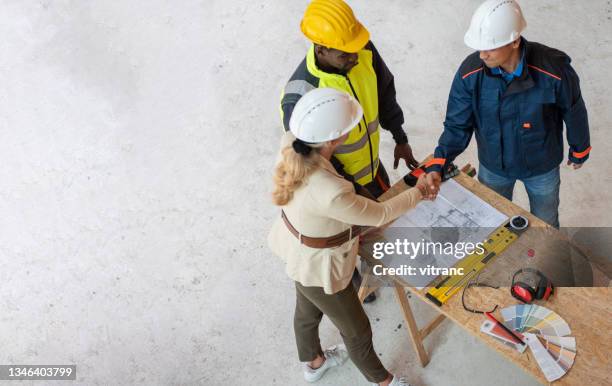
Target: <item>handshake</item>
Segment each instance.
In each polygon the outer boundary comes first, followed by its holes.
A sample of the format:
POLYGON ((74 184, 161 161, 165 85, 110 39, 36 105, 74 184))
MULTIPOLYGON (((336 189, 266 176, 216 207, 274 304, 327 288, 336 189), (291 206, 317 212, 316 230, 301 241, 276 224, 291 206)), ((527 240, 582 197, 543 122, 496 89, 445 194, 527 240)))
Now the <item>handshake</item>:
POLYGON ((417 180, 415 186, 417 188, 421 191, 424 200, 429 200, 433 201, 437 196, 441 182, 441 178, 440 173, 436 172, 429 173, 423 173, 417 180))
POLYGON ((436 198, 439 191, 441 182, 458 174, 459 172, 455 165, 451 165, 443 178, 439 172, 434 172, 426 173, 423 167, 419 167, 414 169, 404 177, 404 181, 408 186, 415 187, 421 191, 424 200, 433 200, 436 198))

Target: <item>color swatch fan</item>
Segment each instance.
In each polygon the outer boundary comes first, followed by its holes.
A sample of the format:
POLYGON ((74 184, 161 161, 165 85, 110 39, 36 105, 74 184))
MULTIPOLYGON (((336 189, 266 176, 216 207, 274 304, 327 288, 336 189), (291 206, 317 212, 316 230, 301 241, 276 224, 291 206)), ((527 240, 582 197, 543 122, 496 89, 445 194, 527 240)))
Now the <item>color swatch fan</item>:
POLYGON ((505 325, 509 328, 522 334, 526 343, 532 351, 537 362, 549 383, 564 376, 573 364, 576 354, 576 342, 574 337, 570 337, 571 330, 568 324, 556 313, 544 307, 536 305, 521 304, 505 308, 501 312, 505 325))

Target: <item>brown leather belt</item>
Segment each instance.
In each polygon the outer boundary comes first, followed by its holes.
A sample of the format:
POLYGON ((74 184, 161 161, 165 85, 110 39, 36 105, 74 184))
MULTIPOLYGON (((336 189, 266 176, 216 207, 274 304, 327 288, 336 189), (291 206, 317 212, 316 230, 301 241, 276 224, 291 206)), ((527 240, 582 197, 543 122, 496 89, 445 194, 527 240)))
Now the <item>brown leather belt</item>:
POLYGON ((349 229, 335 235, 327 237, 310 237, 300 234, 293 226, 288 219, 283 211, 281 211, 281 216, 285 223, 288 229, 300 242, 302 244, 312 248, 322 249, 335 247, 343 244, 365 232, 366 230, 370 229, 370 227, 354 225, 349 229))

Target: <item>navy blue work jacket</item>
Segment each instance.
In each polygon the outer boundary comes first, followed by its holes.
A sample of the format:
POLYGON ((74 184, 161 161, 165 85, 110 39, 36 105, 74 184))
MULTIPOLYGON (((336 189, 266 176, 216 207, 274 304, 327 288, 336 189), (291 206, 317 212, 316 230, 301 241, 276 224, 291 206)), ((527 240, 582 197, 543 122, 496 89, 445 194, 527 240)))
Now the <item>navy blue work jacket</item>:
POLYGON ((521 178, 542 174, 556 168, 563 160, 563 125, 565 121, 567 141, 569 145, 568 160, 578 164, 587 161, 591 149, 587 113, 580 89, 578 76, 570 64, 571 60, 564 52, 522 38, 521 46, 525 60, 521 76, 507 84, 500 75, 493 74, 476 52, 466 58, 455 75, 448 100, 444 129, 432 160, 427 163, 427 172, 439 171, 455 159, 468 145, 474 132, 477 142, 479 161, 488 169, 497 174, 510 177, 521 178))

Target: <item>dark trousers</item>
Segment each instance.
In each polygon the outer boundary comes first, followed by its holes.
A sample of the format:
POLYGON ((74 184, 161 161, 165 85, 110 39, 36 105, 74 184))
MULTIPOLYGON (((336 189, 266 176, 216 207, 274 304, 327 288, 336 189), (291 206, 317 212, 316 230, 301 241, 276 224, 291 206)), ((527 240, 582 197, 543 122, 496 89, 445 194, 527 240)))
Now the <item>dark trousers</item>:
POLYGON ((294 318, 294 328, 299 358, 303 362, 308 362, 323 354, 320 343, 318 328, 323 315, 326 315, 339 330, 350 357, 353 362, 369 382, 379 383, 387 379, 389 374, 380 361, 373 347, 371 325, 359 301, 354 287, 350 284, 343 290, 331 295, 325 294, 322 287, 305 287, 296 281, 296 306, 294 318))
POLYGON ((382 163, 380 161, 375 180, 363 186, 376 198, 382 195, 385 191, 389 189, 390 185, 389 177, 382 163))

